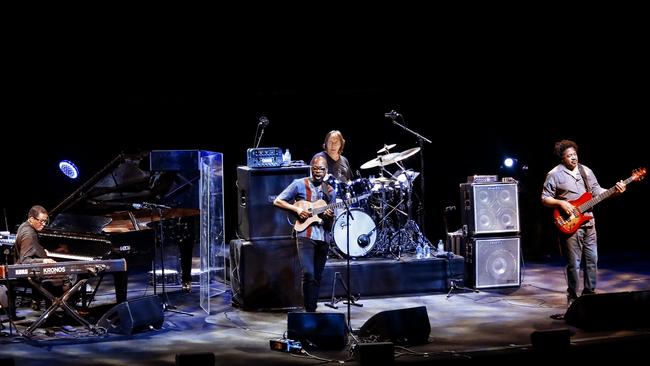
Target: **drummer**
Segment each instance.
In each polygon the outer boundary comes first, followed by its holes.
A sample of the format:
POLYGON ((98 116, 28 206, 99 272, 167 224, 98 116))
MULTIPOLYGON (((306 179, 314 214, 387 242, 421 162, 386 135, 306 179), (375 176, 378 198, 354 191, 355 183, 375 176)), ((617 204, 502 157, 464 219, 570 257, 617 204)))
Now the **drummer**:
POLYGON ((339 130, 333 130, 328 132, 322 146, 324 150, 314 155, 314 157, 318 156, 322 156, 326 159, 328 167, 328 171, 338 182, 346 183, 352 180, 353 176, 353 171, 350 166, 348 159, 342 155, 346 142, 342 134, 339 130))

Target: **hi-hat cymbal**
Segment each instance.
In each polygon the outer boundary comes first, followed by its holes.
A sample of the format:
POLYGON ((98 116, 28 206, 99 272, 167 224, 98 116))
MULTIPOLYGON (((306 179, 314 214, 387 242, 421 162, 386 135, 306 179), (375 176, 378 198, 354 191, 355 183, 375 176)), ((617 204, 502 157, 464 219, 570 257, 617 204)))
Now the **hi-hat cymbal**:
POLYGON ((361 169, 367 169, 376 167, 380 167, 392 164, 397 161, 396 159, 400 157, 400 153, 390 153, 378 157, 367 162, 360 166, 361 169))
POLYGON ((388 153, 390 149, 394 148, 396 145, 397 144, 393 144, 387 145, 385 143, 384 147, 377 151, 377 154, 388 153))

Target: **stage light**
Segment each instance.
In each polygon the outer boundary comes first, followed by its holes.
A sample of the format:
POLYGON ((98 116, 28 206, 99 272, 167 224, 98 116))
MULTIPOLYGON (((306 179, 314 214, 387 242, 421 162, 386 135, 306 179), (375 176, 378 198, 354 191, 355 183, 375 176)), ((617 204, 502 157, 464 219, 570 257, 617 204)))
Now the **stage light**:
POLYGON ((517 162, 517 160, 509 157, 505 159, 503 163, 506 168, 511 168, 515 166, 517 162))
POLYGON ((76 179, 79 175, 79 171, 75 164, 68 160, 64 160, 59 162, 59 168, 64 175, 71 179, 76 179))

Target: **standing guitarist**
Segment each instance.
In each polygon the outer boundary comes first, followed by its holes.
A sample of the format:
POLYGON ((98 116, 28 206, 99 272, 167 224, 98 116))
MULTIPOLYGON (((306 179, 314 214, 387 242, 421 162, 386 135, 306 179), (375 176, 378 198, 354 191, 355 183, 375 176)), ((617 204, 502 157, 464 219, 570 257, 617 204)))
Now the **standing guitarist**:
MULTIPOLYGON (((595 196, 606 191, 599 184, 592 170, 585 166, 578 163, 578 147, 576 143, 570 140, 563 140, 555 144, 555 153, 561 162, 547 174, 542 193, 542 202, 544 206, 557 209, 562 215, 572 216, 584 214, 589 218, 573 232, 568 234, 560 233, 560 244, 566 258, 566 272, 568 287, 567 299, 569 306, 577 297, 579 282, 579 272, 582 258, 584 258, 584 273, 582 295, 595 293, 597 278, 597 234, 592 212, 583 213, 577 212, 577 208, 570 202, 577 200, 587 192, 595 196)), ((619 181, 615 187, 618 194, 625 191, 626 186, 623 181, 619 181)))
MULTIPOLYGON (((305 311, 311 312, 316 311, 321 279, 326 263, 329 246, 326 236, 325 224, 332 221, 333 213, 331 209, 327 209, 317 218, 312 218, 312 213, 309 208, 312 202, 323 201, 328 203, 332 200, 333 192, 332 187, 323 181, 328 172, 327 161, 323 156, 317 155, 311 160, 311 172, 310 177, 296 179, 278 195, 274 202, 275 206, 295 213, 299 222, 313 221, 305 228, 296 232, 297 249, 302 273, 302 286, 305 311)), ((299 227, 304 225, 295 225, 299 227)))

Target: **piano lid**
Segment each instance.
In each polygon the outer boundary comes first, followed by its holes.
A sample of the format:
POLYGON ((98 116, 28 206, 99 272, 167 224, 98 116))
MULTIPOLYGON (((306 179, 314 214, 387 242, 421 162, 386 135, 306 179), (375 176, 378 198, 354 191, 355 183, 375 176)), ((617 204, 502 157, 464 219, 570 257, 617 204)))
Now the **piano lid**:
MULTIPOLYGON (((198 183, 199 175, 198 166, 190 160, 170 169, 150 165, 151 153, 147 151, 131 154, 121 153, 59 204, 49 211, 52 222, 48 228, 93 233, 120 232, 135 231, 148 228, 146 224, 153 221, 184 216, 194 216, 199 214, 198 205, 198 183), (142 208, 141 202, 149 202, 163 204, 170 207, 169 209, 155 210, 148 208, 142 208)), ((156 152, 154 160, 158 161, 160 154, 156 152)))

